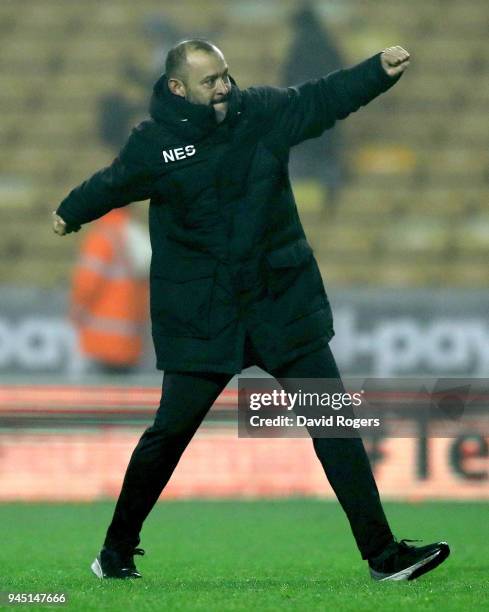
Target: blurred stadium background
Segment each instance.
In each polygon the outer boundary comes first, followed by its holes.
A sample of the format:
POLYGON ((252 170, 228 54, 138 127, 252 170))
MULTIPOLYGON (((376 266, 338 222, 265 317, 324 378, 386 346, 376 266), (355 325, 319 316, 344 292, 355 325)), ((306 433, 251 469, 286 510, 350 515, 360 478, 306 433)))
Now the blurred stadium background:
MULTIPOLYGON (((227 1, 107 0, 0 0, 0 138, 0 500, 93 500, 117 496, 129 455, 143 428, 150 424, 159 399, 162 373, 156 371, 148 332, 145 355, 136 374, 117 379, 82 375, 75 334, 67 318, 67 298, 72 272, 83 231, 60 240, 51 230, 51 213, 69 190, 112 160, 118 134, 112 132, 111 118, 128 128, 144 118, 151 85, 161 71, 165 51, 180 37, 207 36, 221 47, 239 85, 282 84, 281 72, 294 35, 290 18, 302 4, 294 0, 227 1)), ((316 254, 334 307, 336 326, 335 351, 344 374, 364 376, 435 376, 488 377, 489 367, 489 173, 488 68, 489 7, 486 0, 429 0, 395 1, 326 0, 313 3, 316 14, 334 39, 347 66, 396 43, 412 52, 413 63, 400 85, 343 123, 339 148, 345 168, 334 211, 320 180, 296 176, 293 185, 305 229, 316 254)), ((236 433, 236 379, 211 412, 167 489, 168 497, 332 496, 308 440, 238 440, 236 433)), ((481 432, 461 432, 461 440, 433 439, 425 446, 418 440, 386 440, 369 449, 383 496, 414 500, 430 498, 489 498, 487 437, 481 432)), ((138 214, 145 220, 147 204, 137 203, 138 214)), ((243 374, 260 375, 254 368, 243 374)))

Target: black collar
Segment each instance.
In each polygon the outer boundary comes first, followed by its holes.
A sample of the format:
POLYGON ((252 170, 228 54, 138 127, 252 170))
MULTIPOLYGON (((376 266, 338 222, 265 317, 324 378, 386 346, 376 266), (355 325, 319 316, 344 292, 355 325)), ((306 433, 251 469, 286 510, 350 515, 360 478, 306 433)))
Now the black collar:
MULTIPOLYGON (((221 124, 217 122, 214 107, 207 105, 190 103, 184 98, 174 94, 169 90, 167 77, 164 73, 154 85, 150 105, 150 115, 156 122, 164 124, 171 131, 185 137, 190 137, 195 140, 204 137, 218 128, 221 124)), ((228 111, 222 124, 234 125, 239 118, 241 105, 241 93, 234 79, 230 77, 232 85, 228 101, 228 111)))

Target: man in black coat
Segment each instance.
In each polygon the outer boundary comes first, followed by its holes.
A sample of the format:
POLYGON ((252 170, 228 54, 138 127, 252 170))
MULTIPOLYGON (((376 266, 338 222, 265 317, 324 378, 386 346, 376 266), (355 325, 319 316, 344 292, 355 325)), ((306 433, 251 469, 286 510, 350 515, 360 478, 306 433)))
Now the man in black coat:
MULTIPOLYGON (((209 41, 194 39, 179 43, 167 54, 165 74, 155 84, 150 107, 151 118, 138 125, 114 162, 74 189, 54 213, 54 231, 62 236, 118 207, 150 198, 150 233, 153 253, 150 272, 152 329, 158 368, 164 370, 163 393, 154 424, 145 431, 131 457, 104 546, 91 568, 98 577, 132 578, 141 576, 133 564, 142 524, 167 483, 182 454, 211 405, 234 374, 255 363, 277 378, 287 391, 288 379, 309 378, 335 379, 341 388, 340 376, 328 344, 334 333, 330 307, 315 258, 304 234, 289 181, 287 165, 290 148, 308 138, 316 137, 393 85, 409 64, 409 54, 400 47, 391 47, 348 70, 341 70, 294 88, 255 87, 241 91, 232 77, 222 52, 209 41)), ((361 554, 375 579, 409 579, 435 567, 449 554, 446 542, 416 548, 394 539, 384 514, 370 465, 360 438, 313 438, 315 451, 347 516, 361 554)))

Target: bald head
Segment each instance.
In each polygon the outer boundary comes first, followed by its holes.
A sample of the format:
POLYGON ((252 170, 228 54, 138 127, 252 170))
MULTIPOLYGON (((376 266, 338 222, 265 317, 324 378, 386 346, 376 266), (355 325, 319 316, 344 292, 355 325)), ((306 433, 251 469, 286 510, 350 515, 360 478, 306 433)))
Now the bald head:
POLYGON ((168 52, 165 63, 165 72, 168 79, 178 79, 185 82, 187 78, 189 63, 192 63, 193 56, 206 55, 217 55, 223 57, 222 53, 217 46, 205 39, 188 39, 180 42, 176 45, 168 52))

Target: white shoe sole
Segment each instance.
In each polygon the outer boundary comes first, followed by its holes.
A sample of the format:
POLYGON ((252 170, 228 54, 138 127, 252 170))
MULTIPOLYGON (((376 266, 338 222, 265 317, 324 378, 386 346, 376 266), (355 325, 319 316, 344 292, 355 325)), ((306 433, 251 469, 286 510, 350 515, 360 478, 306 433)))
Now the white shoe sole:
POLYGON ((443 541, 438 543, 439 548, 434 553, 414 564, 394 574, 386 575, 371 569, 371 577, 377 581, 394 581, 413 580, 438 567, 450 554, 450 549, 447 543, 443 541))
POLYGON ((394 574, 378 579, 378 581, 399 581, 408 580, 411 575, 417 570, 430 562, 438 556, 441 552, 441 549, 431 555, 413 565, 398 572, 394 574))
POLYGON ((91 565, 91 569, 94 574, 100 579, 104 578, 103 572, 100 564, 98 558, 96 558, 91 565))
MULTIPOLYGON (((104 579, 109 577, 104 575, 98 556, 90 566, 93 573, 100 579, 104 579)), ((137 572, 130 576, 121 576, 121 578, 141 578, 141 575, 137 572)), ((129 571, 129 568, 122 568, 121 571, 129 571)))

